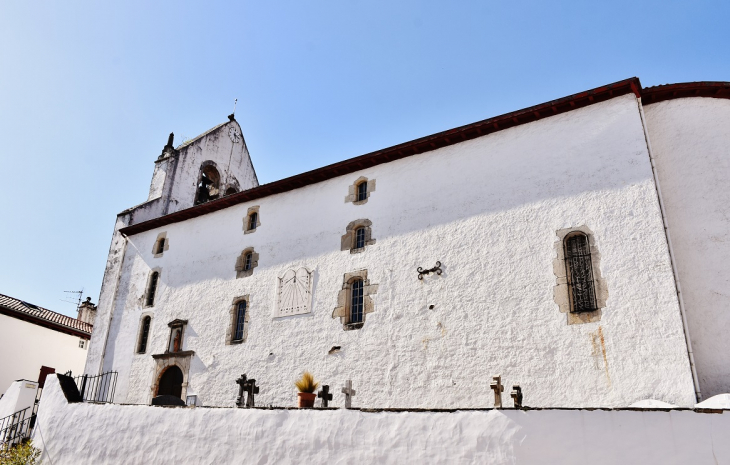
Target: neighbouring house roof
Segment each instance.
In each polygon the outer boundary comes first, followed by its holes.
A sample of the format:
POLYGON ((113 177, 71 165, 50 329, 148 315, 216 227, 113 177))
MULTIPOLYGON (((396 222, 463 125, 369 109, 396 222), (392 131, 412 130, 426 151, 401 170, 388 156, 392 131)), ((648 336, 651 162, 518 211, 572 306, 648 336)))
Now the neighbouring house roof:
POLYGON ((0 294, 0 313, 41 326, 85 339, 90 339, 92 329, 92 325, 77 319, 60 314, 38 306, 6 295, 0 294))
POLYGON ((276 181, 156 218, 120 229, 123 235, 129 236, 224 209, 234 205, 289 191, 381 164, 448 146, 528 123, 611 99, 623 95, 633 93, 645 105, 671 99, 689 97, 709 97, 730 99, 730 82, 701 82, 672 84, 643 88, 638 78, 635 77, 523 109, 427 136, 276 181))

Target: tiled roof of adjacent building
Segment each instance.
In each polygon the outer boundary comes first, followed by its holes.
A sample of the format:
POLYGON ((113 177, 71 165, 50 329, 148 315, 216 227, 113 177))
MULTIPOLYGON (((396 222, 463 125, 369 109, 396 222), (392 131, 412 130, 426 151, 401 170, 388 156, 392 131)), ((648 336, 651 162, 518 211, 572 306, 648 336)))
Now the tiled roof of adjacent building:
POLYGON ((0 294, 0 313, 55 330, 87 339, 89 340, 93 326, 82 321, 38 306, 6 295, 0 294))

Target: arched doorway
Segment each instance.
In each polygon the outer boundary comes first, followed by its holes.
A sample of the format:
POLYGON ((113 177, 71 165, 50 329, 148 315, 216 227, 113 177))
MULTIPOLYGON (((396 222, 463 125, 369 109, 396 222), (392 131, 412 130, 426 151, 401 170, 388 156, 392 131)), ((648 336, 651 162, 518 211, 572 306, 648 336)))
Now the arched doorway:
POLYGON ((180 368, 174 365, 166 369, 161 376, 158 384, 157 395, 170 395, 181 398, 183 378, 183 374, 180 368))

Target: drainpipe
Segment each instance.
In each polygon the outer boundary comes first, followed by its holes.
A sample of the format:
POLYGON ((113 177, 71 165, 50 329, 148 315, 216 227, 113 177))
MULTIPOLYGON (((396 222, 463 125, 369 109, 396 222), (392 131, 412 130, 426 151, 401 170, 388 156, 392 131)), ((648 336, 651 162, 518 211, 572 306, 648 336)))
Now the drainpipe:
POLYGON ((687 349, 694 385, 696 400, 699 403, 702 399, 693 353, 691 339, 687 322, 686 313, 680 281, 675 259, 668 223, 665 212, 665 208, 658 176, 645 119, 641 97, 637 97, 637 101, 639 113, 641 120, 652 169, 653 176, 658 197, 659 205, 669 252, 679 305, 683 326, 687 349))

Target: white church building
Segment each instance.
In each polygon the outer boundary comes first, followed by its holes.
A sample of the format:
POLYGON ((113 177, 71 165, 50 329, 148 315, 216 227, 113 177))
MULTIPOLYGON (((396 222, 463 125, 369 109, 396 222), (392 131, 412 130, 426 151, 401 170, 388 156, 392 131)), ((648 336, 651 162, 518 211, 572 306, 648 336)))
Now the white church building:
POLYGON ((533 407, 624 407, 646 398, 686 407, 715 394, 730 392, 730 339, 726 335, 730 320, 730 83, 702 82, 644 88, 633 78, 414 140, 260 186, 240 126, 234 118, 175 148, 172 135, 155 163, 148 200, 117 215, 86 365, 87 375, 117 370, 116 403, 149 404, 156 395, 197 396, 198 405, 232 407, 237 394, 236 378, 245 373, 261 386, 256 405, 293 406, 297 395, 293 382, 305 369, 336 389, 349 379, 358 392, 352 403, 373 408, 468 408, 492 406, 491 376, 500 375, 505 386, 521 385, 525 405, 533 407))

